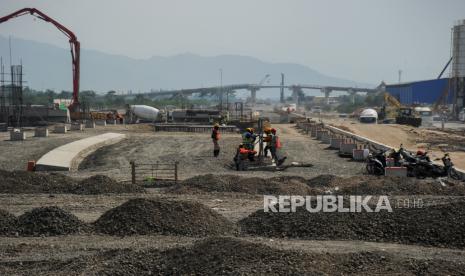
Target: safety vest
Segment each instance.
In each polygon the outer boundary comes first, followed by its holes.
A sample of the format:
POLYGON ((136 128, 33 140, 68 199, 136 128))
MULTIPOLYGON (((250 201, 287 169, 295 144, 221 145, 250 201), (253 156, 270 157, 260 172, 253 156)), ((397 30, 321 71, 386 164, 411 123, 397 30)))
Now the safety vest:
POLYGON ((274 134, 272 134, 271 139, 271 146, 276 148, 278 149, 282 147, 280 146, 282 146, 280 141, 279 136, 278 136, 274 134))
POLYGON ((217 130, 213 129, 212 131, 211 138, 218 141, 220 138, 220 134, 219 130, 217 130))
POLYGON ((242 138, 243 142, 244 145, 248 145, 252 144, 254 140, 253 138, 253 134, 249 133, 250 132, 246 132, 242 134, 242 138))

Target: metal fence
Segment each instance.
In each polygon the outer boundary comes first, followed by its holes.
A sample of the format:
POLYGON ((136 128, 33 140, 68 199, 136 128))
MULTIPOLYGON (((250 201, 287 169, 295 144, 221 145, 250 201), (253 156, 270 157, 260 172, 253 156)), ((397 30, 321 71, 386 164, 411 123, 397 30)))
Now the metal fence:
POLYGON ((169 163, 165 162, 147 163, 138 163, 135 161, 130 161, 131 171, 131 183, 134 184, 152 185, 156 185, 159 183, 166 183, 168 182, 176 184, 178 181, 178 162, 173 162, 169 163))

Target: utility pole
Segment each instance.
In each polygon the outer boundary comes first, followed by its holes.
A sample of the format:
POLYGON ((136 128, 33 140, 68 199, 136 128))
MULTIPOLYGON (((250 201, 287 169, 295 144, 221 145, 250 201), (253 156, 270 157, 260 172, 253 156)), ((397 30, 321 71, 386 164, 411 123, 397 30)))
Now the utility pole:
POLYGON ((402 70, 399 69, 398 74, 398 82, 401 83, 402 75, 402 70))
POLYGON ((284 103, 284 73, 281 73, 281 80, 280 95, 280 102, 283 103, 284 103))
POLYGON ((224 110, 223 109, 223 83, 222 85, 223 72, 222 68, 219 69, 220 77, 220 111, 224 110))

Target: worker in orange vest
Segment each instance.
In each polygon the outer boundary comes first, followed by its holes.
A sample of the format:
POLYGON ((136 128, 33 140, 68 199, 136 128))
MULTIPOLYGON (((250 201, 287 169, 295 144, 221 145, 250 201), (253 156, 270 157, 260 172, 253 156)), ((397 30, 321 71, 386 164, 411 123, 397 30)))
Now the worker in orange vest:
POLYGON ((255 152, 257 151, 248 149, 242 144, 240 144, 237 149, 236 154, 234 158, 235 166, 236 164, 236 169, 237 171, 241 171, 245 170, 245 162, 248 158, 251 162, 251 156, 253 156, 257 153, 255 152))
POLYGON ((213 153, 214 157, 218 157, 220 151, 220 147, 218 142, 219 142, 220 137, 219 126, 218 124, 215 124, 212 130, 211 137, 214 147, 213 153))
POLYGON ((279 152, 281 147, 282 147, 280 139, 276 132, 276 129, 272 128, 270 132, 271 132, 271 140, 269 144, 269 148, 271 153, 272 158, 275 160, 277 166, 278 166, 282 165, 287 158, 288 157, 285 157, 279 158, 279 152))

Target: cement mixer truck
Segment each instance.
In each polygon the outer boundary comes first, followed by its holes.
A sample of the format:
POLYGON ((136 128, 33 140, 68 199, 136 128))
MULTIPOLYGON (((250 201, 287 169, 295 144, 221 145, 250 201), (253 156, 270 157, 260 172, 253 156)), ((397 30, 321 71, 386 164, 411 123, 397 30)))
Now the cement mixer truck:
POLYGON ((153 122, 157 120, 158 118, 159 113, 160 113, 158 109, 150 106, 144 105, 128 105, 126 109, 126 115, 127 121, 130 123, 145 122, 153 122))

